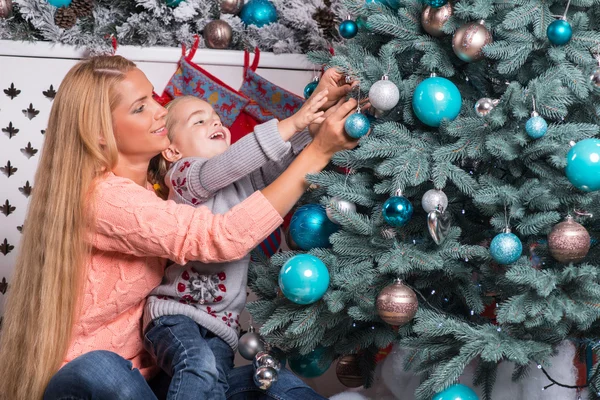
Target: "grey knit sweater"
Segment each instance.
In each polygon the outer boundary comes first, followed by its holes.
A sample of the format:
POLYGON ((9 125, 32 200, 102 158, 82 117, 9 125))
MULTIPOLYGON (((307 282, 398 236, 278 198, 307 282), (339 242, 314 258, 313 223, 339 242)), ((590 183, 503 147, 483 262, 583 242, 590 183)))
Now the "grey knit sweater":
MULTIPOLYGON (((311 140, 307 131, 294 135, 289 142, 284 142, 277 129, 277 120, 272 120, 255 127, 254 131, 233 144, 226 152, 210 159, 196 158, 184 158, 173 164, 164 179, 170 191, 169 200, 196 206, 207 206, 214 214, 223 214, 255 192, 267 186, 283 172, 295 157, 311 140)), ((239 317, 245 306, 246 298, 247 271, 249 263, 249 254, 242 259, 228 263, 208 264, 194 261, 183 265, 174 264, 168 267, 162 282, 149 296, 144 314, 144 328, 154 319, 164 315, 185 315, 221 338, 235 350, 237 349, 239 330, 239 317)))

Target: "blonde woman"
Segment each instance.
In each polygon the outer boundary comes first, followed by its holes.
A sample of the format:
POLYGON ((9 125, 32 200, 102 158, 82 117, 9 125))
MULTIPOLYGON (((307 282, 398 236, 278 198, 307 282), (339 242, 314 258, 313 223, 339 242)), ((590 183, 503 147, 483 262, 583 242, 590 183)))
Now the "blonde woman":
MULTIPOLYGON (((342 104, 322 124, 314 139, 278 179, 223 215, 214 215, 205 207, 197 208, 159 199, 146 179, 150 160, 169 146, 164 118, 167 111, 152 99, 152 86, 144 74, 131 62, 121 57, 103 57, 81 61, 69 71, 61 85, 51 111, 17 263, 10 290, 0 338, 0 396, 2 400, 69 399, 156 399, 146 381, 156 374, 157 368, 142 346, 141 318, 146 296, 161 282, 167 258, 182 264, 192 259, 208 263, 229 261, 241 258, 277 227, 306 188, 305 174, 322 170, 336 151, 357 146, 343 131, 344 120, 356 106, 354 99, 342 104)), ((322 398, 286 374, 281 392, 290 394, 291 398, 322 398)), ((336 87, 331 93, 340 97, 348 88, 336 87)), ((231 387, 239 393, 240 387, 233 382, 231 387)))

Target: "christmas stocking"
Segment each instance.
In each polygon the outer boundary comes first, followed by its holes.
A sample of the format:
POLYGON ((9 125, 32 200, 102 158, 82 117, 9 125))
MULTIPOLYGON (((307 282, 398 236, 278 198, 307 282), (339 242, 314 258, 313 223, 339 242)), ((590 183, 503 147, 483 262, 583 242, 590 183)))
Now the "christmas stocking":
POLYGON ((294 114, 304 104, 304 99, 276 85, 260 76, 255 72, 258 66, 260 55, 260 51, 256 47, 254 61, 250 67, 249 62, 249 52, 246 51, 244 57, 244 80, 240 91, 243 95, 257 103, 247 107, 248 112, 252 114, 255 118, 261 121, 268 116, 271 118, 274 117, 280 120, 287 118, 294 114))
POLYGON ((253 101, 229 86, 192 61, 199 44, 199 36, 195 41, 187 57, 185 44, 182 48, 182 57, 179 62, 177 70, 168 83, 162 96, 155 96, 156 100, 164 105, 176 97, 187 95, 196 96, 210 103, 221 118, 223 124, 230 128, 233 143, 253 130, 254 126, 273 118, 272 114, 267 118, 255 119, 256 110, 251 115, 248 111, 248 107, 254 105, 253 101))

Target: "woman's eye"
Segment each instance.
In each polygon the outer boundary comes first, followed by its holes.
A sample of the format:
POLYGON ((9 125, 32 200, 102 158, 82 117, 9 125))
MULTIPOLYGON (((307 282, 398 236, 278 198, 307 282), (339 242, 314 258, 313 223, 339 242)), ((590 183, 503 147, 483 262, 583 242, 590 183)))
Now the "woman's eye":
POLYGON ((145 106, 146 105, 141 105, 140 107, 135 110, 134 109, 134 113, 140 113, 144 110, 145 106))

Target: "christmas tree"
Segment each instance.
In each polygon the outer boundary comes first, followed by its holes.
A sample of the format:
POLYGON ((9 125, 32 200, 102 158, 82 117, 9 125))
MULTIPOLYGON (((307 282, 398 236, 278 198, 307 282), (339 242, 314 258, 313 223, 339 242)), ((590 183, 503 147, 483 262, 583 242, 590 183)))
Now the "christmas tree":
MULTIPOLYGON (((266 340, 288 353, 292 367, 308 376, 322 373, 337 356, 356 367, 368 385, 378 350, 394 343, 410 352, 405 366, 423 379, 414 396, 419 400, 442 398, 439 393, 456 383, 466 365, 477 363, 475 382, 460 382, 481 387, 489 400, 499 362, 508 361, 515 363, 514 378, 525 379, 530 368, 545 368, 558 345, 566 340, 597 353, 600 334, 600 252, 595 244, 600 230, 600 143, 599 136, 600 110, 600 0, 463 0, 453 3, 441 0, 346 2, 354 19, 342 33, 349 39, 335 47, 335 55, 319 51, 311 54, 314 62, 335 67, 361 83, 355 97, 371 99, 370 133, 362 137, 358 149, 336 154, 331 169, 308 178, 314 185, 293 217, 288 236, 297 248, 253 263, 250 281, 260 300, 247 305, 266 340), (317 258, 297 258, 305 253, 317 258)), ((598 365, 592 365, 588 384, 590 399, 600 396, 598 365)), ((349 134, 363 135, 365 121, 357 117, 346 128, 349 134)))

